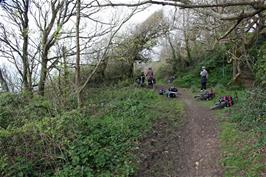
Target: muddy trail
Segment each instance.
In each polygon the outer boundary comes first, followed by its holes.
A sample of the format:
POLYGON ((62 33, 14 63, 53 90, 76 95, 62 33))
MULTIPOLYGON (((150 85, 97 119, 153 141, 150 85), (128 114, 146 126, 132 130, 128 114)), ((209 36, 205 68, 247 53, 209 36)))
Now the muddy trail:
POLYGON ((202 106, 189 95, 185 90, 181 90, 182 95, 177 98, 185 104, 185 124, 180 128, 175 128, 163 118, 155 123, 153 126, 153 131, 143 139, 139 150, 140 152, 140 169, 135 177, 223 177, 223 171, 219 163, 220 154, 219 150, 218 133, 218 123, 213 114, 214 113, 207 108, 202 106))

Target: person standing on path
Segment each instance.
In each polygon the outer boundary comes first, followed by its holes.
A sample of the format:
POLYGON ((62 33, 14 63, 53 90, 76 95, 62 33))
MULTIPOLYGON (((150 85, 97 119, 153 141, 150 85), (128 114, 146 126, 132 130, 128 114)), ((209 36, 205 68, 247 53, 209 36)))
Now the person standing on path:
POLYGON ((208 73, 205 67, 206 66, 202 66, 202 69, 200 73, 201 79, 200 83, 201 81, 201 91, 206 90, 206 88, 208 77, 208 73))
POLYGON ((148 83, 148 86, 153 87, 154 83, 155 85, 155 80, 154 73, 151 67, 149 67, 147 72, 146 75, 148 83))

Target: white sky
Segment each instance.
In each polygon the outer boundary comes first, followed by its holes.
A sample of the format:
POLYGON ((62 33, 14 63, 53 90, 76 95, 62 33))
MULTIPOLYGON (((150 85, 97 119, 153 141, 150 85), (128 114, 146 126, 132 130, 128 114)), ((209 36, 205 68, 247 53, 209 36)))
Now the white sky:
MULTIPOLYGON (((154 12, 161 9, 162 7, 163 6, 156 5, 152 5, 143 11, 135 15, 131 18, 129 22, 128 21, 124 28, 125 29, 131 28, 131 27, 144 21, 154 12)), ((127 11, 127 7, 121 7, 117 8, 116 6, 115 10, 113 7, 113 11, 115 11, 119 14, 120 12, 118 11, 121 11, 121 16, 123 13, 127 13, 124 11, 127 11)), ((131 2, 138 2, 138 0, 114 0, 112 1, 113 3, 118 2, 124 2, 122 3, 131 2)), ((108 9, 106 12, 101 14, 101 18, 106 18, 107 20, 109 16, 110 18, 110 14, 108 13, 108 9)), ((0 65, 5 64, 5 66, 7 62, 5 59, 1 58, 0 59, 0 65)), ((164 7, 162 8, 166 9, 166 11, 167 13, 170 8, 171 7, 164 7)), ((1 23, 1 19, 0 17, 0 21, 1 23)), ((31 22, 29 23, 30 25, 31 23, 31 22)), ((33 25, 34 23, 34 22, 32 23, 33 25)))

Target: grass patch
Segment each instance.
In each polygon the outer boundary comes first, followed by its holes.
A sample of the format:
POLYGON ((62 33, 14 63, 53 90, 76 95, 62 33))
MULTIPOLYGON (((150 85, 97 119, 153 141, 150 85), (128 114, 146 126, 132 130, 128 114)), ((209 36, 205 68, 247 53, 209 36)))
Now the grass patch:
POLYGON ((263 163, 263 157, 259 150, 261 150, 257 147, 258 143, 258 137, 254 131, 248 131, 246 132, 240 131, 235 123, 231 123, 225 120, 221 125, 222 131, 220 135, 220 139, 222 144, 223 156, 223 163, 225 170, 225 176, 228 177, 242 176, 253 177, 260 177, 264 170, 264 173, 266 169, 263 163))
MULTIPOLYGON (((222 145, 223 157, 223 163, 225 170, 225 176, 230 177, 240 176, 255 177, 259 177, 265 175, 266 171, 265 159, 266 157, 264 153, 266 145, 266 134, 265 115, 263 111, 265 105, 262 97, 261 96, 263 93, 260 91, 254 91, 254 94, 250 95, 246 91, 242 90, 243 91, 238 91, 238 103, 231 108, 218 111, 217 113, 221 119, 221 127, 220 140, 222 145)), ((232 92, 225 92, 225 94, 232 94, 232 92)))
MULTIPOLYGON (((265 154, 266 140, 266 127, 265 123, 266 119, 263 110, 265 110, 265 104, 262 97, 263 93, 254 91, 251 96, 247 94, 249 93, 245 90, 231 90, 221 89, 217 88, 219 89, 215 89, 216 96, 214 100, 208 101, 200 101, 200 105, 201 104, 207 107, 213 106, 215 102, 217 102, 220 96, 230 95, 235 97, 235 92, 237 92, 238 98, 238 102, 232 107, 221 110, 216 110, 215 113, 219 119, 220 129, 220 134, 219 138, 221 143, 221 150, 223 155, 221 161, 221 162, 224 167, 225 177, 238 177, 242 176, 249 177, 258 177, 262 176, 266 174, 266 164, 265 166, 266 158, 265 154)), ((197 94, 197 92, 193 92, 191 89, 191 95, 197 94)))

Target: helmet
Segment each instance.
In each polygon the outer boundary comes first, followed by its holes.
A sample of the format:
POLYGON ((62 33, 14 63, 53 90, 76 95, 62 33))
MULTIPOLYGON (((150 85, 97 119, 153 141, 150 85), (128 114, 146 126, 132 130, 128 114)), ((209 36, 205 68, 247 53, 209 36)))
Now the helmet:
POLYGON ((206 67, 204 66, 202 66, 202 69, 206 69, 206 67))

